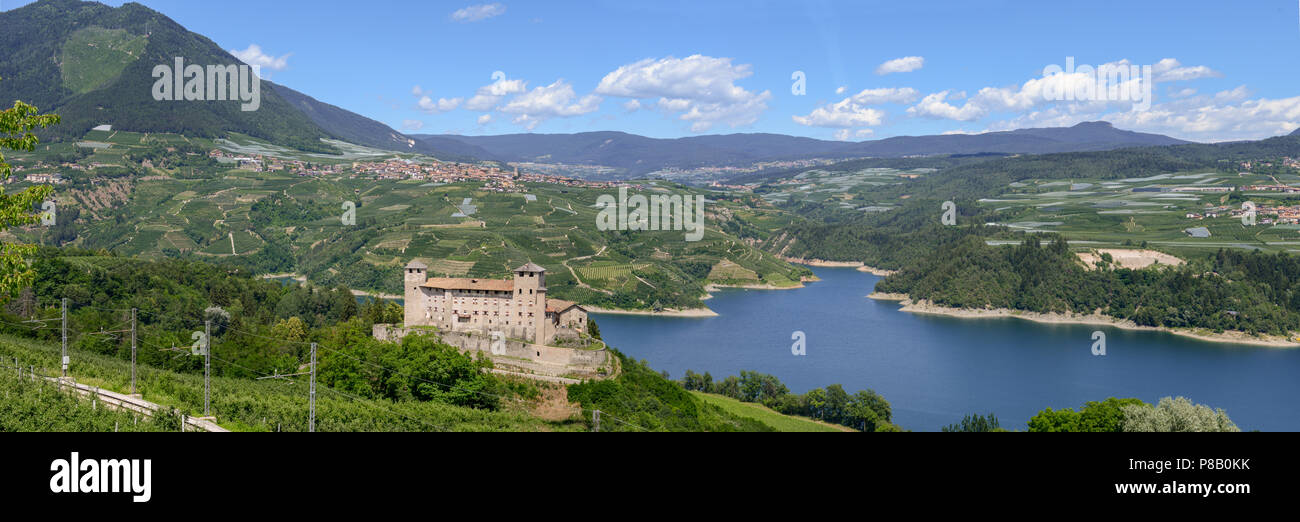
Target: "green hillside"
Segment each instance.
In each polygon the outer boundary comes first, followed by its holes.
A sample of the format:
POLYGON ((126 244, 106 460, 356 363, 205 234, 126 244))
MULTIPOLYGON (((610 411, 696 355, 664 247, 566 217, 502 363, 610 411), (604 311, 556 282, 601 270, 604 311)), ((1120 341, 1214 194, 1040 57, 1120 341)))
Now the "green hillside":
POLYGON ((701 307, 708 284, 792 287, 811 274, 753 246, 793 217, 721 193, 650 180, 634 193, 700 195, 707 199, 703 240, 687 242, 686 231, 599 231, 597 198, 612 191, 546 183, 525 183, 524 192, 504 193, 484 190, 481 183, 442 184, 408 181, 361 179, 347 173, 353 162, 398 157, 421 162, 435 161, 416 154, 402 155, 349 146, 349 160, 281 148, 245 135, 217 141, 171 134, 92 131, 74 148, 58 147, 14 156, 15 165, 63 174, 69 183, 57 188, 60 210, 58 225, 10 231, 22 238, 50 245, 69 245, 150 259, 182 257, 236 265, 263 274, 299 273, 320 285, 338 285, 384 293, 401 293, 401 267, 415 257, 430 263, 432 276, 507 278, 511 269, 531 261, 548 269, 548 286, 553 296, 595 306, 629 309, 701 307), (343 167, 341 173, 302 177, 286 172, 251 172, 206 157, 216 147, 240 154, 262 153, 307 162, 314 168, 343 167), (356 204, 356 225, 343 226, 344 201, 356 204), (48 167, 72 154, 84 171, 48 167), (460 206, 468 197, 475 207, 473 215, 461 216, 460 206))
POLYGON ((161 14, 134 2, 115 8, 101 4, 71 0, 41 0, 25 6, 0 13, 0 48, 7 51, 0 56, 0 100, 18 99, 62 116, 63 123, 40 134, 43 142, 80 138, 93 127, 108 124, 117 129, 144 132, 180 132, 192 137, 222 137, 231 132, 240 132, 304 150, 333 153, 336 149, 320 140, 333 137, 281 98, 268 82, 261 85, 261 106, 258 111, 242 112, 238 102, 177 102, 153 100, 152 88, 156 80, 151 71, 158 64, 173 64, 175 57, 184 57, 188 64, 213 65, 239 64, 237 59, 206 37, 193 33, 161 14))
POLYGON ((855 431, 849 428, 822 423, 802 417, 785 415, 758 404, 744 402, 724 396, 693 391, 691 393, 705 402, 719 407, 728 412, 740 417, 749 418, 770 426, 780 432, 848 432, 855 431))
MULTIPOLYGON (((318 385, 316 417, 319 431, 527 431, 575 429, 533 418, 525 413, 474 409, 435 402, 396 402, 380 399, 357 399, 318 385)), ((211 406, 219 424, 229 429, 244 431, 306 431, 308 418, 307 383, 304 379, 258 381, 240 378, 214 377, 212 381, 211 406)), ((192 416, 201 415, 203 410, 203 374, 184 374, 140 365, 137 369, 137 386, 144 400, 178 408, 192 416)), ((118 358, 76 351, 70 372, 79 382, 122 393, 129 393, 130 363, 118 358)), ((0 335, 0 359, 12 361, 16 356, 23 365, 34 365, 45 374, 58 374, 60 346, 0 335)), ((84 431, 68 425, 69 431, 84 431)))
POLYGON ((148 36, 133 35, 122 29, 107 29, 93 26, 81 29, 71 34, 63 46, 61 70, 65 88, 77 94, 83 94, 104 86, 118 77, 127 66, 139 59, 147 44, 148 36))
MULTIPOLYGON (((195 417, 203 412, 203 357, 189 356, 194 333, 212 319, 212 412, 220 426, 239 431, 307 430, 307 376, 257 380, 275 374, 300 374, 308 369, 310 341, 317 343, 317 429, 321 431, 589 431, 595 428, 591 410, 604 411, 602 431, 770 431, 768 424, 705 403, 659 373, 619 354, 622 371, 612 379, 567 386, 489 372, 493 364, 444 345, 436 335, 408 336, 400 344, 372 339, 371 324, 400 317, 400 307, 375 303, 359 306, 346 287, 328 290, 273 283, 224 266, 178 260, 150 261, 43 247, 35 262, 36 284, 0 310, 0 366, 33 366, 44 376, 60 373, 62 299, 67 298, 69 372, 78 382, 122 393, 130 391, 130 309, 138 309, 137 386, 144 399, 195 417)), ((27 430, 82 428, 28 423, 13 428, 27 430)), ((18 412, 30 400, 8 410, 0 406, 0 426, 4 426, 6 411, 18 412)), ((103 422, 84 429, 103 430, 103 422)))

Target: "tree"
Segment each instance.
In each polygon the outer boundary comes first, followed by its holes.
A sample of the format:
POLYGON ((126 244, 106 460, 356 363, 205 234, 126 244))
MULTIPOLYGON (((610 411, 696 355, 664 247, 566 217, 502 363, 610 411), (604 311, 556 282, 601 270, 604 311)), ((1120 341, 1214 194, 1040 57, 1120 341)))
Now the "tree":
POLYGON ((1069 408, 1055 410, 1049 407, 1032 417, 1028 423, 1028 432, 1072 432, 1079 431, 1078 426, 1080 414, 1069 408))
POLYGON ((303 341, 307 336, 305 327, 302 322, 296 315, 287 319, 282 319, 275 324, 272 329, 272 337, 288 341, 299 342, 303 341))
POLYGON ((1001 429, 999 420, 991 413, 986 416, 977 414, 966 415, 959 424, 953 424, 942 428, 941 432, 991 432, 1006 431, 1001 429))
POLYGON ((740 375, 740 388, 743 401, 748 402, 768 403, 788 393, 789 389, 774 376, 753 371, 741 370, 740 375))
POLYGON ((740 400, 742 396, 739 379, 734 376, 728 376, 717 384, 711 392, 717 394, 740 400))
POLYGON ((877 431, 886 426, 891 424, 892 416, 891 406, 882 396, 872 390, 862 390, 854 394, 852 401, 848 406, 843 424, 847 426, 858 428, 864 431, 877 431))
MULTIPOLYGON (((57 124, 62 120, 56 114, 40 115, 36 107, 15 100, 13 107, 0 112, 0 181, 7 180, 12 173, 12 168, 5 161, 3 149, 32 152, 39 141, 30 131, 36 128, 43 128, 57 124)), ((35 246, 5 242, 0 249, 0 301, 6 300, 20 290, 32 284, 34 273, 26 261, 35 251, 35 246)), ((46 199, 53 191, 49 185, 28 188, 16 194, 7 194, 0 186, 0 232, 12 227, 33 224, 39 220, 39 215, 33 211, 36 205, 46 199)))
POLYGON ((1164 397, 1154 407, 1147 404, 1122 406, 1124 416, 1123 429, 1127 432, 1239 432, 1240 430, 1228 417, 1223 409, 1212 409, 1208 406, 1196 404, 1183 397, 1174 398, 1164 397))

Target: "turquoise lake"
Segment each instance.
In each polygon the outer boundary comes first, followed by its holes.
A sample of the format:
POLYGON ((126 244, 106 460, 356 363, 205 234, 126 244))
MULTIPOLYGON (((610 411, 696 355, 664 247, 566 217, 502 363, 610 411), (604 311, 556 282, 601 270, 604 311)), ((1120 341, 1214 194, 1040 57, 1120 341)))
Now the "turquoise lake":
POLYGON ((607 342, 630 356, 647 361, 655 370, 666 370, 676 380, 688 369, 711 373, 716 380, 746 369, 776 375, 797 394, 839 382, 848 392, 869 388, 881 393, 891 404, 895 422, 912 431, 936 431, 970 413, 995 413, 1004 428, 1023 430, 1029 418, 1044 408, 1080 407, 1085 401, 1134 396, 1152 404, 1164 396, 1180 396, 1224 410, 1242 430, 1300 431, 1300 407, 1291 401, 1300 396, 1300 350, 1210 343, 1159 332, 1126 330, 1104 326, 1042 324, 1013 318, 965 319, 902 313, 897 303, 867 299, 879 277, 849 269, 815 268, 819 281, 797 290, 723 290, 705 303, 720 316, 711 318, 679 318, 621 315, 594 315, 607 342), (1100 330, 1106 334, 1107 355, 1092 355, 1092 332, 1100 330), (806 356, 791 354, 792 334, 798 330, 806 335, 806 356))

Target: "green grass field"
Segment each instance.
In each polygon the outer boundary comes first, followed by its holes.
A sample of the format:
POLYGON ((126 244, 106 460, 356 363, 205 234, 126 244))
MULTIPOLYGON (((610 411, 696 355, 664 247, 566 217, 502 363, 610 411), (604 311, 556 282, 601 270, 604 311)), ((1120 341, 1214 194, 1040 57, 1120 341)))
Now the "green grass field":
POLYGON ((852 432, 852 429, 824 423, 801 417, 784 415, 759 404, 747 403, 723 396, 694 391, 692 394, 709 404, 717 406, 727 412, 740 417, 749 418, 763 423, 781 432, 852 432))

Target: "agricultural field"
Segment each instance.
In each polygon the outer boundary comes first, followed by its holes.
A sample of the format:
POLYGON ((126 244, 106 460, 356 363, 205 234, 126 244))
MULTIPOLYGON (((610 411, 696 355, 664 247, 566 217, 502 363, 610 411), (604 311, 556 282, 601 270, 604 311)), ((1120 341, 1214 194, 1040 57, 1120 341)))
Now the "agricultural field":
POLYGON ((900 184, 911 179, 917 179, 933 173, 934 169, 923 168, 904 170, 885 168, 865 168, 849 172, 815 169, 803 172, 766 189, 761 197, 769 204, 780 204, 794 202, 817 203, 840 209, 861 212, 886 212, 894 209, 894 202, 877 199, 876 194, 880 188, 900 184))
MULTIPOLYGON (((105 250, 141 258, 188 257, 243 266, 259 274, 297 273, 318 285, 339 286, 384 293, 401 293, 402 266, 417 257, 430 265, 431 275, 505 279, 513 268, 532 261, 548 269, 548 288, 555 297, 608 308, 645 309, 656 305, 677 308, 699 307, 710 283, 794 285, 810 273, 763 251, 755 245, 793 218, 769 205, 756 207, 729 194, 687 187, 660 180, 640 181, 631 193, 701 195, 706 198, 704 238, 689 242, 686 230, 640 231, 597 230, 598 197, 610 191, 555 184, 525 183, 521 192, 487 191, 481 184, 360 179, 347 173, 301 177, 282 172, 252 172, 190 152, 166 167, 133 165, 124 157, 173 147, 188 152, 218 147, 234 154, 264 154, 325 164, 409 156, 351 147, 343 155, 317 160, 319 155, 292 151, 237 134, 211 142, 178 136, 92 130, 82 141, 96 144, 87 157, 85 175, 62 168, 74 182, 56 186, 55 196, 64 219, 55 227, 31 227, 13 232, 24 240, 105 250), (111 161, 137 169, 134 174, 105 180, 96 178, 91 164, 111 161), (353 204, 353 221, 343 219, 353 204)), ((23 160, 29 162, 58 158, 34 153, 23 160)), ((434 161, 413 156, 412 161, 434 161)))
POLYGON ((13 368, 11 359, 9 363, 0 364, 0 391, 5 399, 0 402, 0 432, 140 432, 173 431, 177 429, 166 425, 165 421, 153 421, 147 417, 140 419, 138 415, 93 405, 90 400, 77 394, 71 394, 45 379, 32 379, 25 369, 22 378, 13 368))
MULTIPOLYGON (((543 421, 523 411, 488 411, 432 402, 395 402, 382 399, 362 399, 318 385, 316 415, 317 431, 563 431, 584 429, 572 423, 543 421)), ((213 376, 211 380, 211 408, 218 424, 233 431, 306 431, 308 419, 307 382, 301 379, 254 380, 243 378, 213 376)), ((203 412, 203 376, 173 372, 142 365, 137 367, 137 387, 144 400, 176 408, 192 417, 203 412)), ((89 404, 70 399, 53 400, 54 395, 69 396, 38 389, 23 388, 17 383, 8 382, 0 376, 0 388, 23 394, 42 394, 41 405, 69 413, 70 418, 58 420, 51 429, 73 431, 111 431, 115 421, 127 432, 127 425, 134 426, 132 416, 124 413, 90 412, 89 404)), ((117 358, 74 351, 70 371, 78 382, 122 393, 129 393, 130 363, 117 358)), ((58 374, 60 350, 58 345, 0 334, 0 360, 13 361, 16 357, 23 366, 35 366, 38 373, 58 374)), ((12 411, 26 403, 6 401, 0 407, 0 431, 17 417, 12 411)), ((17 425, 17 429, 49 431, 50 426, 17 425)), ((155 430, 153 423, 143 422, 133 430, 155 430)), ((23 417, 33 422, 47 418, 23 413, 23 417)), ((214 356, 214 367, 223 364, 214 356)), ((0 373, 15 374, 11 369, 0 373)))
POLYGON ((997 223, 1024 232, 1056 232, 1066 235, 1074 247, 1088 249, 1146 244, 1151 247, 1177 254, 1195 254, 1225 248, 1296 252, 1300 246, 1300 226, 1278 224, 1268 209, 1280 206, 1300 205, 1300 195, 1277 192, 1228 190, 1236 187, 1283 184, 1300 186, 1300 176, 1278 177, 1241 173, 1234 175, 1211 172, 1193 172, 1114 180, 1026 180, 1012 184, 1004 194, 978 201, 982 208, 999 212, 1003 218, 997 223), (1244 225, 1239 214, 1244 202, 1252 202, 1259 210, 1254 227, 1244 225), (1187 230, 1202 227, 1208 230, 1210 237, 1193 237, 1187 230))

